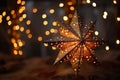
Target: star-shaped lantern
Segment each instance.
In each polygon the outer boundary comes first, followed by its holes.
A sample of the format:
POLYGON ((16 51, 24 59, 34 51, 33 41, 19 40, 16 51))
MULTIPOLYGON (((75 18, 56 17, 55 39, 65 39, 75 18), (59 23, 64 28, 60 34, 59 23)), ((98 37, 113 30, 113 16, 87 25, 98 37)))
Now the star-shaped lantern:
POLYGON ((73 70, 77 73, 79 72, 80 66, 80 65, 83 61, 83 59, 87 59, 86 60, 91 62, 96 63, 97 60, 96 59, 94 56, 94 49, 104 42, 96 36, 95 37, 94 30, 95 22, 92 22, 88 25, 83 26, 82 24, 78 22, 78 17, 77 12, 76 10, 73 16, 72 20, 69 26, 67 26, 64 24, 62 24, 58 22, 58 31, 57 35, 58 34, 61 36, 54 37, 47 41, 47 43, 49 43, 53 46, 59 49, 60 50, 54 63, 55 64, 60 62, 61 63, 67 61, 69 61, 71 63, 73 70))

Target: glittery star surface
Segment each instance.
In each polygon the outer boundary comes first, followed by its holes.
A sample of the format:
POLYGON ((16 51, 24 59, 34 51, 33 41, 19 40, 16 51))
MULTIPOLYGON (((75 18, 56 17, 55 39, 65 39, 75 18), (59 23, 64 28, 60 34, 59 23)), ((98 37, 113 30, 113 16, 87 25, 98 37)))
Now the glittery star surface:
POLYGON ((92 22, 88 25, 83 26, 82 24, 78 22, 78 18, 76 10, 71 21, 70 25, 68 26, 65 25, 58 22, 58 30, 59 30, 57 34, 61 35, 59 36, 61 37, 54 37, 47 41, 49 43, 53 46, 59 49, 60 50, 54 63, 55 64, 60 62, 61 63, 67 61, 69 61, 71 63, 72 67, 75 72, 78 72, 80 68, 80 64, 83 62, 83 58, 84 59, 91 62, 96 63, 97 60, 96 59, 94 56, 94 49, 100 45, 101 43, 102 45, 102 42, 100 38, 99 40, 97 36, 95 36, 94 32, 95 22, 92 22))

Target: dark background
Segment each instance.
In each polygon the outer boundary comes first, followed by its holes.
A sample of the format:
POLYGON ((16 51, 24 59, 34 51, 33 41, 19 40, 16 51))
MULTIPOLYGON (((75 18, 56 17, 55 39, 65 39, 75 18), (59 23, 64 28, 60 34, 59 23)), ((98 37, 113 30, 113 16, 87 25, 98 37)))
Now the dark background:
POLYGON ((52 26, 52 22, 56 20, 61 22, 62 23, 70 24, 70 22, 72 18, 69 17, 68 21, 63 21, 63 16, 68 16, 66 15, 72 14, 73 15, 75 10, 70 10, 70 7, 72 6, 76 9, 78 9, 79 13, 78 15, 80 20, 84 25, 88 24, 92 21, 96 21, 95 28, 95 30, 99 31, 99 33, 98 37, 103 38, 105 42, 105 44, 95 49, 95 55, 100 63, 99 65, 93 65, 85 61, 86 62, 81 65, 81 69, 80 74, 78 78, 82 80, 119 80, 120 78, 120 43, 116 45, 116 40, 120 41, 120 21, 117 21, 117 18, 120 17, 120 0, 116 0, 117 4, 112 3, 115 0, 89 0, 92 2, 87 4, 86 0, 79 0, 78 6, 77 4, 76 6, 76 1, 74 0, 25 0, 25 5, 17 4, 17 0, 0 0, 0 17, 5 10, 6 14, 6 15, 1 17, 2 21, 0 24, 0 80, 54 80, 75 80, 75 76, 70 64, 64 64, 57 66, 53 66, 54 61, 59 50, 52 50, 52 46, 45 47, 43 42, 48 39, 49 39, 54 36, 53 35, 47 36, 45 34, 46 31, 50 31, 51 28, 57 29, 57 26, 52 26), (14 46, 14 43, 11 42, 12 39, 19 40, 21 40, 24 44, 21 48, 19 45, 16 49, 14 46), (19 30, 15 30, 13 29, 15 25, 19 25, 19 26, 24 28, 24 31, 22 32, 19 30), (19 19, 24 13, 28 16, 20 22, 19 19), (8 25, 8 21, 6 19, 7 16, 10 16, 10 21, 12 21, 12 25, 8 25), (24 5, 25 9, 22 13, 18 13, 19 9, 24 5), (103 16, 105 10, 108 14, 106 19, 103 19, 103 16), (49 10, 54 8, 55 12, 54 14, 50 14, 49 10), (64 3, 64 7, 60 8, 58 3, 64 3), (43 13, 47 15, 47 18, 43 19, 42 17, 43 13), (32 24, 28 25, 27 26, 26 22, 30 19, 31 23, 32 24), (43 25, 44 20, 48 21, 48 25, 43 25), (15 10, 15 15, 11 15, 11 10, 15 10), (42 41, 38 41, 38 36, 42 36, 42 41), (96 2, 96 7, 92 7, 92 3, 96 2), (104 48, 108 45, 110 49, 108 51, 104 48), (69 1, 71 1, 73 5, 69 5, 68 4, 69 1), (26 33, 27 30, 31 30, 29 34, 26 33), (33 9, 37 9, 36 13, 33 12, 33 9), (27 36, 32 35, 31 39, 27 36), (22 52, 22 54, 18 53, 22 52))

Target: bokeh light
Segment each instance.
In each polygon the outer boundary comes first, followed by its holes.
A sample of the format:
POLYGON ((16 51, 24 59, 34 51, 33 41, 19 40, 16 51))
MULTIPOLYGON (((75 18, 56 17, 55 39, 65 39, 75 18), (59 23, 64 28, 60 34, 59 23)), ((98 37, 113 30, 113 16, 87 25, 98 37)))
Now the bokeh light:
POLYGON ((108 47, 107 45, 105 48, 106 51, 109 51, 110 49, 109 45, 108 47))
POLYGON ((96 7, 96 3, 94 1, 92 4, 93 7, 96 7))
POLYGON ((56 11, 54 9, 50 9, 49 13, 50 12, 52 14, 56 11))
POLYGON ((66 21, 68 20, 68 17, 67 16, 63 16, 63 20, 66 21))
POLYGON ((64 3, 59 3, 59 7, 64 7, 64 3))

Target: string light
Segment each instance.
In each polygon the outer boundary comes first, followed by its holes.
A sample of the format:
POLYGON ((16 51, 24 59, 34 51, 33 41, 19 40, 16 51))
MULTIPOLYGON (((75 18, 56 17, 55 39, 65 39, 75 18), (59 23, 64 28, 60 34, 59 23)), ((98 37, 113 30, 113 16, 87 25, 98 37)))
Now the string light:
POLYGON ((2 19, 0 19, 0 23, 2 23, 2 19))
POLYGON ((17 4, 20 4, 21 2, 21 0, 17 0, 17 4))
POLYGON ((67 16, 63 16, 63 20, 66 21, 68 20, 68 17, 67 16))
POLYGON ((4 16, 0 15, 0 19, 4 18, 2 17, 4 16))
POLYGON ((57 48, 53 46, 52 45, 52 50, 56 50, 57 48))
POLYGON ((38 9, 37 11, 37 8, 33 8, 32 12, 35 13, 37 13, 38 9))
POLYGON ((13 51, 14 55, 18 55, 18 54, 17 50, 15 50, 13 51))
POLYGON ((24 27, 20 27, 20 31, 23 32, 24 31, 24 27))
POLYGON ((107 19, 108 14, 107 11, 104 11, 103 14, 103 19, 107 19))
POLYGON ((48 17, 47 16, 46 14, 42 14, 42 18, 44 19, 48 17))
POLYGON ((21 5, 25 5, 25 3, 27 2, 23 1, 22 0, 21 5))
POLYGON ((50 30, 51 33, 56 33, 56 30, 52 28, 50 30))
POLYGON ((90 4, 88 3, 92 2, 90 0, 86 0, 86 3, 90 4))
POLYGON ((120 17, 117 17, 117 21, 120 21, 120 17))
POLYGON ((44 26, 48 25, 48 21, 44 20, 46 21, 43 21, 43 25, 46 25, 44 26))
POLYGON ((50 33, 51 32, 47 31, 45 33, 46 36, 50 35, 50 33))
POLYGON ((23 13, 24 9, 25 11, 25 6, 21 6, 23 7, 20 7, 19 11, 18 9, 19 14, 23 13))
POLYGON ((12 23, 12 21, 8 21, 8 22, 9 27, 12 23))
POLYGON ((13 38, 11 38, 11 42, 14 43, 17 41, 13 38))
POLYGON ((20 26, 19 28, 19 25, 15 25, 17 26, 13 26, 13 30, 19 30, 20 26))
POLYGON ((59 7, 64 7, 64 3, 59 3, 59 7))
POLYGON ((38 41, 42 41, 42 37, 40 35, 38 38, 38 41))
POLYGON ((14 55, 23 55, 23 51, 21 49, 22 46, 24 46, 24 44, 22 40, 20 39, 21 35, 20 35, 19 31, 23 32, 24 31, 24 27, 20 27, 19 24, 19 23, 23 21, 23 19, 24 19, 28 16, 25 14, 22 15, 22 14, 26 8, 24 5, 25 5, 25 1, 19 0, 17 0, 17 4, 19 4, 18 10, 14 11, 16 10, 10 10, 10 16, 6 14, 8 13, 5 11, 2 12, 2 15, 0 15, 0 23, 2 23, 2 20, 3 16, 6 16, 6 19, 8 26, 13 27, 7 30, 8 34, 9 34, 13 37, 10 39, 13 46, 12 51, 14 55))
POLYGON ((52 24, 53 26, 57 26, 57 22, 55 21, 53 21, 52 24))
POLYGON ((28 15, 24 14, 21 16, 25 19, 27 16, 28 15))
POLYGON ((108 16, 106 15, 108 15, 107 11, 104 11, 104 15, 108 16))
POLYGON ((93 7, 96 7, 96 3, 94 1, 92 4, 93 7))
POLYGON ((70 1, 66 3, 70 6, 74 4, 70 1))
POLYGON ((99 32, 97 31, 95 31, 95 35, 98 36, 99 34, 99 32))
POLYGON ((19 50, 19 55, 23 55, 23 51, 19 50))
POLYGON ((23 46, 23 42, 19 41, 18 44, 21 48, 23 46))
POLYGON ((44 46, 47 47, 48 45, 48 43, 44 43, 44 46))
POLYGON ((4 16, 6 16, 6 11, 5 11, 1 14, 4 16))
MULTIPOLYGON (((0 23, 4 22, 3 16, 7 16, 5 17, 8 25, 10 29, 7 30, 9 34, 10 34, 14 37, 15 37, 16 38, 12 38, 11 42, 12 42, 14 47, 13 49, 14 51, 12 52, 16 55, 23 55, 23 51, 19 49, 24 45, 25 44, 21 41, 19 42, 15 42, 21 37, 16 37, 21 35, 20 34, 19 32, 18 34, 19 31, 22 32, 25 30, 27 35, 28 38, 32 38, 32 34, 31 34, 29 29, 26 30, 27 29, 23 27, 25 26, 20 27, 19 24, 21 22, 24 20, 25 21, 27 17, 27 14, 23 13, 26 8, 25 6, 24 6, 26 2, 22 0, 17 0, 17 4, 21 5, 20 6, 19 8, 18 6, 18 10, 13 10, 9 11, 10 13, 8 13, 5 11, 4 10, 0 16, 0 23), (7 15, 9 14, 9 16, 7 15), (17 47, 18 49, 16 49, 17 47), (15 19, 17 20, 14 20, 15 19), (10 28, 11 27, 13 28, 10 28), (13 35, 14 33, 14 36, 13 35)), ((73 7, 74 3, 72 1, 68 1, 67 4, 69 6, 69 10, 74 11, 75 9, 74 5, 73 7)), ((58 32, 57 29, 55 29, 51 28, 50 30, 45 32, 46 37, 47 36, 51 34, 49 33, 56 33, 58 32)), ((66 21, 70 18, 74 17, 72 16, 74 15, 70 13, 66 16, 63 16, 63 20, 66 21)), ((109 12, 105 11, 103 13, 103 19, 107 19, 108 13, 109 12)), ((62 8, 66 5, 64 3, 60 3, 59 2, 58 7, 62 8)), ((53 14, 55 13, 55 9, 50 9, 49 12, 49 14, 53 14)), ((37 13, 38 11, 38 9, 37 8, 33 8, 32 11, 33 13, 37 13)), ((48 15, 44 13, 43 15, 42 13, 42 18, 45 19, 49 16, 48 15)), ((44 20, 43 23, 43 25, 46 25, 44 26, 48 25, 49 22, 46 20, 44 20)), ((38 41, 42 41, 43 40, 42 36, 38 36, 37 39, 38 41)), ((52 24, 52 26, 56 26, 59 24, 55 21, 53 21, 52 24)), ((26 23, 28 25, 30 25, 32 23, 31 20, 27 20, 26 23)), ((86 4, 87 2, 88 4, 91 3, 91 0, 84 0, 86 4)), ((97 36, 100 34, 98 33, 100 32, 96 31, 93 33, 97 36)), ((92 4, 93 7, 96 7, 97 5, 94 1, 92 4)), ((120 44, 120 40, 116 40, 116 44, 120 44)), ((111 48, 108 46, 107 45, 105 49, 108 50, 111 48)), ((113 3, 116 4, 117 4, 117 0, 113 0, 113 3)), ((117 17, 116 20, 119 21, 120 21, 120 17, 117 17)), ((56 47, 52 47, 53 50, 57 48, 56 47)), ((66 32, 65 34, 67 35, 68 33, 66 32)))
POLYGON ((31 39, 32 38, 32 34, 28 34, 28 38, 31 39))
POLYGON ((30 29, 27 29, 26 32, 26 34, 29 34, 30 33, 30 29))
POLYGON ((19 17, 19 21, 22 22, 23 21, 23 17, 19 17))
POLYGON ((52 14, 56 11, 54 9, 50 9, 49 13, 50 12, 52 14))
POLYGON ((6 19, 7 21, 10 20, 10 16, 7 16, 6 19))
POLYGON ((115 0, 112 1, 114 2, 112 3, 117 4, 117 1, 115 0))
POLYGON ((15 14, 15 10, 11 10, 11 15, 15 14))
POLYGON ((27 20, 26 23, 28 25, 32 24, 31 23, 31 20, 27 20))
POLYGON ((0 23, 2 23, 2 20, 3 16, 1 14, 0 16, 0 23))
POLYGON ((74 6, 71 6, 70 9, 72 11, 76 10, 75 9, 74 6))
POLYGON ((107 51, 109 51, 110 47, 108 46, 106 46, 105 49, 107 51))
POLYGON ((18 47, 17 43, 13 43, 14 48, 17 48, 18 47))
POLYGON ((116 44, 120 44, 120 40, 116 40, 116 44))

